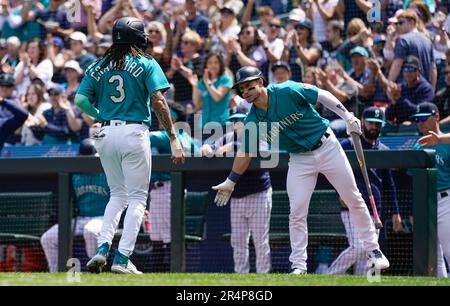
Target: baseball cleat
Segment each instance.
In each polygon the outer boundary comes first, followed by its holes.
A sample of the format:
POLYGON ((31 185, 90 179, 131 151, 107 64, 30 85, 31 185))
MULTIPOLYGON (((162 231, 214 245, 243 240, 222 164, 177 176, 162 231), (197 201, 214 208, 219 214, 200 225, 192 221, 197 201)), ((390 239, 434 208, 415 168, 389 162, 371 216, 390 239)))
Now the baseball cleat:
POLYGON ((91 259, 88 261, 87 266, 88 271, 92 273, 98 273, 102 272, 103 267, 106 265, 107 258, 109 251, 110 247, 108 243, 103 243, 102 245, 98 247, 96 251, 96 255, 91 259))
POLYGON ((111 272, 121 274, 135 274, 139 275, 143 274, 141 271, 137 270, 136 266, 129 260, 129 258, 123 255, 117 250, 116 251, 115 256, 111 268, 111 272))
POLYGON ((302 269, 297 268, 293 268, 289 273, 289 274, 300 275, 306 275, 307 273, 307 271, 302 269))
POLYGON ((388 260, 384 255, 378 248, 374 250, 367 253, 368 259, 368 266, 373 267, 378 270, 381 270, 389 268, 390 264, 388 260))

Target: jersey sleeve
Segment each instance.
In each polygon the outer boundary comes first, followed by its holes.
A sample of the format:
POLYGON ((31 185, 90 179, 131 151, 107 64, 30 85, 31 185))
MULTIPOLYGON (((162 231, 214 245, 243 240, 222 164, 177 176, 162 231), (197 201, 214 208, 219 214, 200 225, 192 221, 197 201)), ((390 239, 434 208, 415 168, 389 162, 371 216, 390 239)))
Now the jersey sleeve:
POLYGON ((233 85, 230 77, 226 75, 224 75, 220 78, 219 82, 218 87, 224 87, 229 88, 231 89, 233 85))
POLYGON ((318 89, 316 86, 303 83, 294 82, 290 82, 289 87, 293 96, 297 102, 298 103, 302 103, 306 102, 313 105, 317 103, 318 97, 318 89))
POLYGON ((145 81, 147 90, 151 93, 152 93, 158 90, 165 92, 168 88, 169 90, 170 85, 163 71, 158 63, 153 59, 151 59, 148 64, 146 73, 146 77, 145 81))
POLYGON ((92 78, 87 73, 82 80, 82 81, 77 91, 77 94, 80 94, 86 96, 91 102, 95 102, 96 98, 95 91, 95 85, 92 78))

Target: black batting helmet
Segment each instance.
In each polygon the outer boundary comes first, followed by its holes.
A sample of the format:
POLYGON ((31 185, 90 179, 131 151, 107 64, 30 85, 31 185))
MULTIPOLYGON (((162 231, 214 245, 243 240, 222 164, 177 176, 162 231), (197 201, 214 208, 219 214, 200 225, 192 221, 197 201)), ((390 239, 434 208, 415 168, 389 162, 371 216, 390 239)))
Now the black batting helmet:
POLYGON ((239 96, 241 96, 241 92, 239 89, 239 84, 240 84, 254 80, 259 79, 263 79, 265 85, 265 80, 263 74, 258 68, 250 66, 246 66, 241 68, 236 72, 236 79, 235 83, 232 88, 236 91, 239 96))
POLYGON ((94 146, 94 142, 92 139, 88 138, 82 140, 79 147, 79 155, 95 155, 97 152, 94 146))
POLYGON ((143 21, 137 18, 133 17, 123 17, 116 20, 113 27, 112 32, 113 44, 133 44, 145 50, 147 43, 147 35, 143 21))

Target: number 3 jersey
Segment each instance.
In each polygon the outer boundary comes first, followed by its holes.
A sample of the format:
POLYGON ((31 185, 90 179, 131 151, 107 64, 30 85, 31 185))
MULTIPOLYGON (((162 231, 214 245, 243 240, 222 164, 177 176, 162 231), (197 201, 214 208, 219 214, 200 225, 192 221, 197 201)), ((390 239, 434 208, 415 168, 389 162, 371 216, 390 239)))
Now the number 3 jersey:
POLYGON ((149 58, 142 56, 138 59, 127 54, 125 64, 122 70, 113 70, 110 63, 107 67, 100 69, 105 58, 91 65, 86 71, 86 73, 80 85, 77 93, 88 97, 90 101, 96 105, 99 110, 99 121, 116 120, 144 122, 150 126, 151 122, 150 103, 150 94, 157 90, 166 91, 170 86, 164 73, 158 63, 153 58, 149 58))

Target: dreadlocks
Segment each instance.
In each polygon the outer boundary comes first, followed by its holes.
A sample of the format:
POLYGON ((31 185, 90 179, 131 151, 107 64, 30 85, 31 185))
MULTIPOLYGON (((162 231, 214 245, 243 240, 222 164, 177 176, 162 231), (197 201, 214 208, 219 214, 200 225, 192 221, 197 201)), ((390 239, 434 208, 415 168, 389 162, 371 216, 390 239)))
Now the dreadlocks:
POLYGON ((135 58, 139 58, 142 56, 149 58, 152 57, 143 50, 135 45, 129 44, 114 44, 109 48, 108 48, 103 57, 97 61, 95 65, 97 65, 100 61, 104 59, 103 63, 101 64, 100 69, 103 69, 109 66, 112 61, 112 70, 121 70, 124 68, 126 56, 128 54, 135 58))

